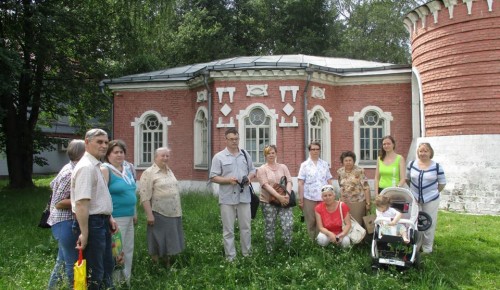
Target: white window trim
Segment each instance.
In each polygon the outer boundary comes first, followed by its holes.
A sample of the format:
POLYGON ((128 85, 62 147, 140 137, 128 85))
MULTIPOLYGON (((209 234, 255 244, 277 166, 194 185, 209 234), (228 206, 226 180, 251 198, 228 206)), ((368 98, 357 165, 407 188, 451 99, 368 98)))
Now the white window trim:
MULTIPOLYGON (((356 164, 360 163, 359 162, 360 150, 360 120, 364 118, 365 114, 369 111, 375 111, 379 114, 380 118, 384 120, 384 135, 390 135, 391 129, 390 125, 393 118, 391 112, 385 112, 380 108, 376 106, 368 106, 363 108, 360 112, 354 112, 353 116, 349 116, 348 120, 355 123, 353 123, 354 152, 358 158, 357 159, 356 164)), ((362 166, 365 168, 376 168, 376 163, 372 164, 368 164, 362 166)))
MULTIPOLYGON (((208 117, 208 111, 206 107, 202 106, 200 107, 199 107, 195 115, 194 122, 193 120, 194 132, 194 141, 193 145, 194 151, 194 168, 197 169, 208 169, 208 163, 206 164, 201 164, 201 160, 203 160, 203 148, 200 147, 203 143, 200 137, 201 135, 201 128, 197 121, 198 119, 198 114, 202 111, 207 119, 208 117)), ((207 161, 209 157, 210 156, 207 156, 207 161)), ((207 145, 209 141, 207 139, 207 145)))
POLYGON ((158 120, 163 126, 162 142, 163 146, 167 146, 167 142, 168 138, 167 136, 168 130, 167 126, 171 126, 171 121, 168 120, 168 117, 162 117, 157 111, 150 110, 143 113, 139 118, 135 118, 134 122, 131 122, 131 124, 134 128, 134 163, 137 169, 144 169, 148 168, 151 164, 147 165, 148 164, 140 164, 140 157, 141 151, 140 153, 141 143, 141 125, 145 122, 146 118, 152 115, 156 116, 158 120))
POLYGON ((270 109, 262 103, 253 103, 243 110, 240 110, 238 115, 235 116, 238 122, 238 130, 240 138, 239 143, 239 148, 245 149, 243 146, 245 145, 246 137, 245 123, 244 120, 254 108, 261 108, 265 112, 266 116, 270 116, 270 135, 269 139, 271 144, 276 144, 276 139, 277 131, 276 131, 278 115, 275 111, 275 109, 270 109))
MULTIPOLYGON (((332 164, 331 161, 331 127, 332 119, 327 111, 320 105, 315 105, 312 109, 307 111, 308 113, 307 120, 310 129, 311 125, 310 121, 314 114, 318 111, 320 111, 324 117, 326 122, 324 122, 324 127, 322 131, 322 142, 321 147, 322 155, 322 159, 330 164, 330 168, 332 164)), ((311 137, 308 131, 308 139, 309 137, 308 144, 315 140, 311 140, 310 141, 311 137)))

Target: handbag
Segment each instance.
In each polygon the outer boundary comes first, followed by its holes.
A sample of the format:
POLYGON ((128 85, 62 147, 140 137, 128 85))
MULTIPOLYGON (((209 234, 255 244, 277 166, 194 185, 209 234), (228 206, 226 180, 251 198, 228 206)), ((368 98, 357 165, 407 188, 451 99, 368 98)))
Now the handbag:
POLYGON ((368 214, 364 216, 363 217, 363 221, 365 229, 368 234, 373 234, 375 225, 374 222, 376 218, 376 215, 374 214, 370 214, 370 212, 368 212, 368 214))
POLYGON ((43 212, 42 212, 40 220, 38 224, 38 227, 43 228, 51 228, 51 224, 50 226, 47 222, 50 215, 50 207, 52 195, 52 192, 51 194, 48 201, 46 206, 43 212))
POLYGON ((74 290, 86 290, 87 288, 87 280, 86 273, 87 275, 86 266, 86 261, 83 257, 83 253, 81 249, 79 249, 79 255, 78 259, 75 263, 74 266, 74 290))
MULTIPOLYGON (((351 217, 351 227, 347 235, 354 244, 357 244, 361 242, 365 236, 366 235, 366 231, 355 219, 351 217)), ((342 202, 340 202, 340 212, 342 223, 342 228, 346 227, 345 226, 342 209, 342 202)))
POLYGON ((51 228, 51 224, 50 226, 47 222, 50 215, 50 210, 47 208, 42 212, 40 220, 38 224, 38 227, 43 228, 51 228))
POLYGON ((287 178, 286 176, 282 176, 279 183, 276 183, 272 185, 273 189, 279 194, 283 196, 288 195, 289 197, 289 202, 286 206, 282 206, 282 205, 276 197, 271 194, 270 193, 269 203, 278 206, 286 208, 296 206, 296 198, 295 193, 292 189, 290 193, 286 190, 287 178))
MULTIPOLYGON (((250 201, 251 211, 251 219, 255 219, 257 214, 260 201, 259 197, 256 195, 252 185, 250 181, 248 182, 251 198, 251 203, 250 201)), ((241 151, 243 155, 247 163, 248 164, 248 160, 245 152, 242 148, 241 151)), ((248 167, 248 171, 250 171, 249 166, 249 164, 248 167)))
POLYGON ((259 197, 255 194, 255 192, 251 183, 249 185, 251 197, 251 204, 250 202, 251 208, 251 218, 254 219, 255 219, 257 214, 260 201, 259 197))

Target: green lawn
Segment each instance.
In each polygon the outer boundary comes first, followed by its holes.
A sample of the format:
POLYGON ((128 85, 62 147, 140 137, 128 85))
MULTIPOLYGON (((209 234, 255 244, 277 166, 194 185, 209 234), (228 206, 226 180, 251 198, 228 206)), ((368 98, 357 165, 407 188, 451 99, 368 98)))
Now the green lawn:
MULTIPOLYGON (((139 207, 139 224, 136 228, 136 237, 132 289, 500 289, 500 216, 479 216, 446 212, 440 212, 434 253, 423 257, 422 267, 401 272, 393 268, 377 271, 371 271, 370 249, 366 243, 347 250, 330 247, 321 248, 307 238, 305 227, 300 221, 300 211, 296 208, 292 251, 286 251, 280 243, 274 255, 267 255, 265 251, 262 214, 253 222, 253 255, 249 258, 239 258, 232 264, 225 262, 223 254, 221 226, 216 197, 189 192, 182 197, 186 250, 174 260, 173 266, 168 270, 151 264, 146 247, 144 211, 139 207)), ((36 179, 37 188, 31 190, 13 191, 5 189, 5 181, 0 181, 0 237, 0 289, 45 289, 57 253, 57 244, 51 237, 51 231, 36 226, 50 192, 48 186, 51 179, 46 177, 36 179)), ((277 240, 281 241, 278 230, 277 240)))

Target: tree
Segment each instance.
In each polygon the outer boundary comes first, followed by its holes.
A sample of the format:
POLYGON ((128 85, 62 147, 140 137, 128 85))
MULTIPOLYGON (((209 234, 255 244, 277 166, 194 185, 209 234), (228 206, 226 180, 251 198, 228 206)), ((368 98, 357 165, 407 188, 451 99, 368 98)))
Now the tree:
POLYGON ((89 1, 84 4, 73 1, 37 1, 23 0, 21 1, 1 1, 0 6, 0 60, 2 69, 0 75, 0 104, 1 144, 6 153, 9 175, 9 186, 16 188, 33 186, 31 177, 33 164, 36 159, 34 155, 49 144, 41 137, 40 131, 37 125, 43 115, 46 120, 54 119, 61 115, 67 115, 81 121, 84 128, 89 116, 95 116, 98 111, 109 110, 109 105, 99 92, 96 84, 103 78, 102 52, 107 46, 106 39, 100 37, 105 19, 106 3, 98 1, 89 1))
POLYGON ((345 57, 383 62, 400 63, 410 63, 409 39, 409 35, 404 27, 403 20, 404 15, 412 9, 426 1, 418 0, 379 0, 375 1, 371 0, 336 0, 336 4, 343 17, 345 25, 345 29, 338 54, 345 57))

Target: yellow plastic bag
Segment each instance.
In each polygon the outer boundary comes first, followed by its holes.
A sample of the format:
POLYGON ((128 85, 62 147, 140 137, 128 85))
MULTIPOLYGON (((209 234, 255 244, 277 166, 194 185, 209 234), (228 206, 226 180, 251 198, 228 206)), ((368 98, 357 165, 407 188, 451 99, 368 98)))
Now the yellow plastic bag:
POLYGON ((74 290, 86 290, 87 288, 86 266, 86 261, 87 260, 83 259, 83 254, 81 248, 79 251, 79 257, 77 262, 75 263, 74 268, 74 290))

